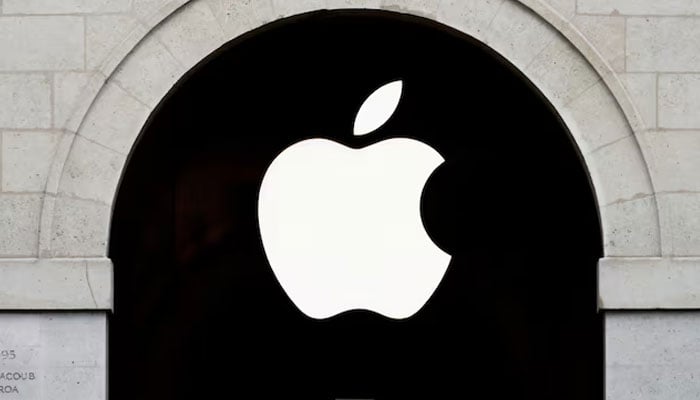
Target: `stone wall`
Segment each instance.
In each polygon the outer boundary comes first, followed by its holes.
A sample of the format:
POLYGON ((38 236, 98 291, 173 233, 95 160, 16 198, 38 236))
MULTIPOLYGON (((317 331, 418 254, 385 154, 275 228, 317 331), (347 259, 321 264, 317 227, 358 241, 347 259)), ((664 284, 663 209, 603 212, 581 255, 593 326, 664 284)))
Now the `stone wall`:
MULTIPOLYGON (((0 0, 0 309, 109 309, 111 305, 111 264, 106 257, 111 207, 125 160, 145 120, 164 95, 185 72, 217 47, 245 32, 282 17, 323 8, 379 8, 425 16, 463 31, 493 47, 532 80, 561 114, 583 155, 596 191, 603 226, 605 257, 600 264, 600 304, 603 309, 700 309, 700 38, 700 2, 687 0, 191 0, 0 0)), ((650 399, 698 397, 700 381, 689 373, 700 361, 700 312, 614 312, 607 313, 607 396, 611 399, 650 399)))

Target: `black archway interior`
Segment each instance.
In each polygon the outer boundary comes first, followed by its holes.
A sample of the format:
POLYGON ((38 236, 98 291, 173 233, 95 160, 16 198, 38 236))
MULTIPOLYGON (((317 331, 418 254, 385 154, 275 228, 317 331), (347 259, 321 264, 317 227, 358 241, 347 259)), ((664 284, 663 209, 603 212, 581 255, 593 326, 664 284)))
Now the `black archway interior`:
POLYGON ((132 154, 120 186, 111 230, 110 255, 115 264, 115 312, 110 321, 110 399, 195 399, 218 398, 265 399, 332 399, 339 398, 406 399, 482 398, 497 399, 601 399, 603 392, 602 320, 596 309, 596 262, 602 251, 596 204, 584 166, 569 135, 557 115, 526 79, 496 54, 470 38, 426 20, 387 12, 321 12, 273 23, 221 48, 184 78, 154 112, 132 154), (267 165, 286 147, 305 138, 324 137, 357 148, 396 136, 416 138, 438 150, 446 160, 426 184, 422 206, 423 223, 437 244, 453 256, 448 272, 427 305, 411 319, 395 321, 367 311, 351 311, 320 322, 306 317, 295 308, 276 280, 264 256, 257 225, 257 192, 267 165), (351 134, 355 114, 365 97, 382 84, 397 79, 404 80, 404 94, 395 115, 375 133, 356 138, 351 134))

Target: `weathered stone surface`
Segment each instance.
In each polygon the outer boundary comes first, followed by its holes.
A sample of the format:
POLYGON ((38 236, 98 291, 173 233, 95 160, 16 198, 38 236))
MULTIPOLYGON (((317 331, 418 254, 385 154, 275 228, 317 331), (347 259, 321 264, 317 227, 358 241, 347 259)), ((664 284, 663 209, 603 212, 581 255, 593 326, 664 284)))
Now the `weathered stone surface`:
POLYGON ((645 127, 650 128, 656 127, 657 123, 657 75, 653 73, 626 73, 620 75, 620 79, 628 92, 633 102, 643 121, 645 127))
POLYGON ((657 195, 657 201, 659 204, 659 213, 661 220, 661 232, 664 245, 664 253, 675 256, 700 256, 700 222, 700 193, 696 192, 676 192, 664 193, 657 195))
MULTIPOLYGON (((156 35, 174 57, 179 61, 182 66, 175 70, 166 65, 166 71, 177 79, 184 72, 182 68, 189 69, 230 39, 226 37, 223 30, 211 8, 204 2, 196 2, 187 5, 170 19, 170 23, 159 28, 156 35)), ((151 44, 152 48, 157 47, 151 44)))
POLYGON ((625 30, 626 18, 614 16, 597 16, 579 15, 571 19, 572 23, 577 27, 601 54, 615 71, 624 71, 626 66, 625 53, 625 41, 626 37, 625 30))
POLYGON ((12 192, 40 192, 44 190, 48 173, 60 136, 60 132, 34 131, 4 131, 2 135, 2 153, 0 157, 2 161, 2 190, 12 192))
POLYGON ((440 6, 440 0, 382 0, 382 8, 395 11, 434 18, 440 6))
POLYGON ((697 39, 700 35, 700 20, 693 18, 668 18, 646 17, 644 18, 628 18, 627 23, 627 70, 631 72, 637 71, 642 72, 656 71, 667 72, 691 72, 700 71, 700 43, 697 39))
POLYGON ((44 74, 14 74, 0 73, 0 128, 51 128, 51 91, 50 78, 44 74))
POLYGON ((697 175, 700 170, 700 131, 688 130, 667 130, 657 131, 653 130, 640 134, 640 141, 649 155, 648 160, 656 190, 660 192, 700 192, 700 180, 697 175))
POLYGON ((597 14, 626 15, 689 15, 700 14, 700 4, 694 0, 665 0, 661 1, 657 0, 578 0, 578 12, 582 13, 597 14))
POLYGON ((134 14, 139 18, 143 20, 148 20, 151 16, 155 14, 161 9, 171 3, 171 0, 132 0, 132 5, 134 14))
POLYGON ((561 109, 561 113, 582 153, 587 154, 603 146, 610 144, 633 134, 627 121, 604 83, 600 81, 561 109))
POLYGON ((606 309, 652 309, 656 308, 671 309, 696 309, 700 307, 700 297, 696 295, 700 292, 700 258, 639 258, 610 257, 601 259, 599 263, 599 287, 600 307, 606 309))
POLYGON ((595 165, 599 175, 602 171, 605 175, 595 181, 599 200, 603 200, 605 205, 620 203, 641 198, 652 195, 653 191, 649 177, 646 173, 637 173, 646 169, 646 164, 640 153, 636 140, 633 136, 629 136, 603 147, 586 156, 586 160, 595 165))
POLYGON ((49 259, 23 258, 25 259, 0 259, 0 308, 5 309, 41 309, 45 310, 58 309, 112 309, 112 262, 106 258, 88 259, 75 258, 49 259))
POLYGON ((605 320, 606 335, 605 340, 606 358, 605 389, 607 399, 628 400, 693 399, 700 393, 700 381, 697 377, 697 373, 700 369, 700 312, 659 312, 650 311, 629 313, 622 312, 606 313, 605 320))
POLYGON ((330 9, 360 8, 375 9, 380 8, 382 4, 382 0, 326 0, 326 7, 330 9))
POLYGON ((0 343, 8 356, 0 362, 0 367, 3 372, 21 372, 17 379, 3 380, 0 384, 16 388, 17 392, 7 395, 25 400, 69 400, 78 399, 101 400, 106 398, 107 368, 106 314, 101 312, 57 313, 0 313, 0 343))
POLYGON ((66 197, 58 197, 55 201, 53 221, 51 235, 51 254, 55 257, 106 257, 107 243, 111 206, 88 200, 84 200, 66 197))
POLYGON ((93 15, 86 17, 85 39, 86 59, 86 68, 89 70, 100 69, 106 74, 110 73, 124 55, 118 52, 119 45, 128 39, 132 46, 136 44, 136 39, 128 37, 131 32, 139 30, 145 33, 145 29, 140 25, 135 17, 129 14, 118 14, 116 15, 93 15), (113 53, 118 53, 118 58, 116 59, 113 53))
POLYGON ((3 12, 7 14, 78 14, 101 13, 107 13, 128 12, 131 8, 130 0, 62 0, 58 1, 52 0, 3 0, 3 12))
POLYGON ((448 25, 460 30, 477 38, 483 38, 489 27, 491 21, 499 11, 500 7, 504 4, 504 0, 445 0, 441 3, 437 13, 437 20, 448 25))
POLYGON ((324 1, 318 0, 312 2, 306 1, 291 2, 285 1, 275 1, 265 0, 261 1, 253 0, 203 0, 210 8, 212 12, 228 39, 232 39, 250 30, 257 28, 267 22, 270 22, 279 17, 286 17, 305 12, 310 8, 315 7, 309 3, 318 3, 321 9, 324 1))
POLYGON ((309 0, 297 1, 277 0, 265 0, 261 1, 251 0, 224 0, 225 3, 230 5, 233 3, 239 3, 248 10, 251 6, 259 7, 258 4, 264 8, 262 14, 259 10, 253 13, 259 18, 269 20, 271 16, 265 16, 264 11, 267 8, 270 1, 273 8, 274 18, 279 17, 286 17, 325 8, 325 0, 309 0))
POLYGON ((543 0, 551 7, 564 18, 568 19, 572 17, 576 12, 576 0, 543 0))
POLYGON ((133 143, 150 113, 151 109, 114 83, 107 83, 102 90, 93 104, 93 111, 87 114, 79 132, 82 136, 123 154, 127 154, 130 150, 133 143))
POLYGON ((113 79, 119 86, 141 102, 153 108, 158 104, 180 77, 184 74, 185 70, 162 43, 153 37, 149 37, 140 43, 134 51, 133 63, 128 61, 120 65, 113 75, 113 79))
POLYGON ((78 136, 74 140, 70 155, 68 159, 60 186, 59 193, 71 196, 98 201, 111 205, 122 168, 125 162, 126 156, 78 136))
POLYGON ((570 43, 562 40, 554 40, 543 50, 542 50, 524 70, 525 74, 531 79, 556 107, 560 107, 574 100, 598 81, 600 77, 591 66, 570 43))
POLYGON ((38 251, 38 232, 42 195, 40 194, 14 194, 0 193, 0 257, 22 257, 35 256, 38 251))
POLYGON ((488 29, 484 32, 483 37, 487 44, 495 50, 506 57, 509 61, 521 70, 527 67, 537 55, 547 47, 556 37, 557 33, 552 27, 518 2, 507 1, 502 4, 497 13, 491 21, 488 29))
POLYGON ((700 74, 663 74, 659 76, 658 87, 658 124, 660 128, 668 128, 672 129, 679 128, 700 128, 700 90, 700 74))
POLYGON ((661 255, 661 242, 657 217, 657 205, 653 195, 637 199, 608 205, 600 208, 602 228, 604 238, 604 254, 608 257, 648 257, 661 255))
POLYGON ((99 72, 84 72, 63 72, 55 73, 53 79, 53 126, 60 129, 67 129, 74 132, 76 131, 80 122, 105 79, 99 72))
POLYGON ((0 17, 0 71, 64 70, 71 69, 79 69, 84 67, 84 33, 83 18, 71 16, 28 16, 24 17, 0 17))

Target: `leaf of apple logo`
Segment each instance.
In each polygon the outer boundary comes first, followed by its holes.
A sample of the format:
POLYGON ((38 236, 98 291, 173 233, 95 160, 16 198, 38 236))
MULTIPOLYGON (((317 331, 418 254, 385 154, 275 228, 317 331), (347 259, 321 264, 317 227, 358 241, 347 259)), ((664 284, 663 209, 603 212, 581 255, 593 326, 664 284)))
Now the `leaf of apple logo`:
POLYGON ((356 117, 354 127, 354 135, 359 136, 367 134, 377 129, 385 123, 393 114, 399 103, 402 91, 402 81, 398 80, 384 85, 378 89, 367 98, 359 110, 356 117))
MULTIPOLYGON (((451 257, 432 242, 424 228, 420 213, 420 204, 423 188, 430 175, 444 160, 438 152, 422 142, 406 138, 392 138, 358 149, 352 149, 330 140, 320 138, 304 140, 290 146, 274 159, 264 175, 258 199, 258 219, 264 250, 274 274, 295 305, 305 314, 316 319, 327 318, 352 309, 367 309, 394 319, 408 318, 420 310, 437 288, 448 267, 451 257)), ((382 86, 365 100, 355 119, 354 136, 364 135, 383 125, 396 110, 402 91, 402 81, 395 81, 382 86)))

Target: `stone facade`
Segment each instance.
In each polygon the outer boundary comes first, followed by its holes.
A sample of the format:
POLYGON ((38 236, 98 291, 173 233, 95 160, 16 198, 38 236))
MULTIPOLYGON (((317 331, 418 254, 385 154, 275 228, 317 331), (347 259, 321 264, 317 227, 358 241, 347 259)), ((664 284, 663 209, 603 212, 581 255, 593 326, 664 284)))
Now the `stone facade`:
MULTIPOLYGON (((106 257, 112 203, 128 155, 147 117, 175 82, 199 61, 229 40, 268 22, 316 9, 375 8, 424 16, 462 31, 489 45, 516 66, 541 90, 563 118, 581 152, 591 176, 601 216, 605 256, 600 263, 599 302, 606 311, 606 399, 648 399, 693 398, 700 396, 700 380, 692 372, 700 370, 700 311, 700 275, 700 5, 694 0, 201 0, 1 0, 0 5, 0 261, 0 309, 110 310, 112 302, 110 262, 106 257), (690 309, 684 312, 662 311, 658 309, 690 309)), ((97 315, 93 320, 97 327, 104 321, 97 315)), ((91 398, 105 398, 98 389, 91 398)))

